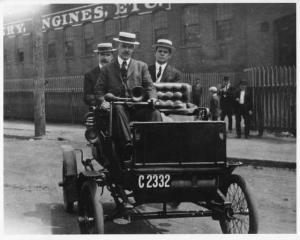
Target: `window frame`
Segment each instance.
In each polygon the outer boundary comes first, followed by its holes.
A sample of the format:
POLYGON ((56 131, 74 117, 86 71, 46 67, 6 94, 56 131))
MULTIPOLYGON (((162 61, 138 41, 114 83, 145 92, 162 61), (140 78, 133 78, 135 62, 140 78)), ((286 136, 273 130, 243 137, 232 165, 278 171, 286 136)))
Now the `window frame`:
POLYGON ((55 36, 55 31, 54 29, 50 29, 46 32, 47 36, 46 34, 47 40, 47 60, 50 61, 55 60, 57 57, 57 42, 55 36), (49 51, 49 46, 53 46, 54 45, 54 53, 53 57, 52 54, 49 57, 49 52, 51 52, 52 53, 53 51, 49 51), (48 35, 53 34, 53 37, 48 35))
MULTIPOLYGON (((198 27, 198 33, 200 33, 201 25, 200 26, 199 9, 199 4, 187 4, 182 7, 181 18, 181 42, 184 47, 196 46, 197 47, 201 46, 201 42, 199 41, 198 42, 196 37, 195 40, 189 41, 187 40, 186 31, 187 27, 198 27), (197 21, 190 23, 186 23, 185 20, 186 16, 185 15, 185 9, 192 7, 194 8, 197 7, 196 12, 197 10, 197 14, 196 15, 197 21)), ((198 39, 199 40, 200 40, 200 38, 198 39)))
POLYGON ((87 22, 82 25, 82 31, 83 47, 83 53, 82 55, 86 56, 90 56, 94 54, 93 49, 94 49, 95 35, 95 27, 93 23, 91 22, 87 22), (92 36, 88 38, 86 38, 86 26, 88 26, 88 25, 92 26, 92 36), (87 48, 87 42, 88 40, 91 41, 90 46, 90 50, 88 53, 87 48))
POLYGON ((104 41, 107 42, 112 42, 113 39, 111 38, 115 37, 120 30, 121 29, 120 22, 118 19, 109 18, 104 21, 104 41), (108 23, 112 23, 112 26, 110 26, 110 31, 108 35, 107 33, 107 25, 108 23))
POLYGON ((73 32, 74 30, 72 26, 70 25, 66 25, 68 26, 64 27, 63 31, 64 35, 63 41, 64 51, 64 57, 68 59, 74 58, 75 57, 74 40, 75 40, 74 37, 74 32, 73 32), (71 43, 72 55, 68 55, 67 53, 67 49, 68 43, 71 43), (70 36, 67 35, 67 31, 69 28, 71 32, 70 36), (71 35, 71 40, 68 40, 68 39, 71 35))
POLYGON ((159 38, 164 38, 168 39, 169 37, 169 17, 168 12, 166 9, 160 8, 156 10, 155 10, 152 15, 153 28, 152 30, 153 40, 154 44, 159 38), (156 25, 156 23, 157 15, 161 13, 163 13, 165 16, 165 23, 161 24, 159 21, 159 24, 156 25), (156 32, 158 31, 161 30, 166 31, 165 37, 162 33, 158 38, 156 32), (160 25, 164 25, 163 27, 160 25))
POLYGON ((21 34, 17 34, 19 35, 15 35, 15 59, 17 64, 24 64, 25 60, 24 42, 24 36, 21 34), (20 61, 20 56, 23 59, 21 60, 20 61))

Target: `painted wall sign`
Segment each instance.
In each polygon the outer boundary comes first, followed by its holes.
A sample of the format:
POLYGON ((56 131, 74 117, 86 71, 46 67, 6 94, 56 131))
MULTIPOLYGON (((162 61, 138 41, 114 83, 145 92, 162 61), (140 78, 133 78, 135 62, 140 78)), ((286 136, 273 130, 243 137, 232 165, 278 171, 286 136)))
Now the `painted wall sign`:
POLYGON ((42 26, 43 32, 50 28, 55 29, 60 29, 67 25, 80 25, 85 22, 89 21, 94 22, 100 22, 106 19, 117 19, 125 17, 131 14, 135 13, 139 15, 150 13, 154 10, 160 8, 168 10, 170 9, 170 4, 156 3, 151 3, 139 4, 133 3, 135 4, 114 4, 90 5, 82 7, 69 10, 42 16, 42 26))
MULTIPOLYGON (((140 15, 152 13, 154 10, 159 9, 171 10, 171 4, 159 3, 148 3, 140 4, 134 3, 132 4, 98 4, 88 5, 83 7, 75 8, 46 15, 42 15, 42 31, 46 31, 49 29, 62 29, 64 26, 69 25, 76 26, 88 21, 93 22, 100 22, 106 19, 117 19, 126 17, 131 14, 136 14, 140 15)), ((20 34, 26 35, 31 33, 32 29, 32 19, 20 21, 6 24, 4 24, 4 36, 12 36, 20 34)))
POLYGON ((4 24, 3 29, 3 35, 6 36, 12 36, 21 34, 25 35, 30 34, 30 33, 32 30, 32 19, 26 19, 28 20, 17 21, 19 22, 14 22, 6 24, 4 24))

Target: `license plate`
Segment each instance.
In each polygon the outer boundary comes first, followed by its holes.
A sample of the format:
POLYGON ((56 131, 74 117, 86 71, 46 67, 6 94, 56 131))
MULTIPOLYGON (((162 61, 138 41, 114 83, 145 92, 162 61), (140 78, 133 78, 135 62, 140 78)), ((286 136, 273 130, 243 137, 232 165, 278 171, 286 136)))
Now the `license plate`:
POLYGON ((142 189, 148 188, 146 189, 157 188, 169 188, 170 186, 170 182, 171 178, 169 174, 147 174, 143 175, 139 175, 138 178, 138 187, 142 189))

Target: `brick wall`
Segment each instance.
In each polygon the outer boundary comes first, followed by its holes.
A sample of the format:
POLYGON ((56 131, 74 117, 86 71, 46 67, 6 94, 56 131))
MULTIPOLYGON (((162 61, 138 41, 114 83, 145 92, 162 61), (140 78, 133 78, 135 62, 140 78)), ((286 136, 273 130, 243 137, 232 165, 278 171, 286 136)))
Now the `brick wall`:
MULTIPOLYGON (((253 65, 269 65, 276 64, 275 59, 276 50, 275 47, 276 36, 274 32, 274 21, 284 16, 292 14, 296 12, 296 4, 273 4, 197 4, 193 6, 197 11, 199 23, 198 41, 191 43, 184 43, 183 14, 184 8, 189 5, 179 4, 172 4, 172 9, 167 11, 168 27, 168 35, 177 49, 170 63, 174 65, 183 72, 240 72, 246 67, 253 65), (225 39, 218 39, 217 32, 217 21, 231 19, 232 23, 232 31, 231 36, 225 39)), ((46 61, 46 77, 55 76, 62 76, 83 74, 97 65, 97 55, 85 55, 83 50, 83 25, 73 27, 74 41, 74 57, 68 58, 64 57, 64 30, 55 30, 56 48, 56 58, 49 60, 47 57, 47 43, 46 32, 44 35, 44 49, 46 61)), ((142 60, 149 64, 153 64, 154 60, 154 54, 152 46, 154 42, 154 13, 139 16, 140 26, 138 39, 141 43, 135 54, 135 58, 142 60)), ((5 61, 4 72, 5 78, 32 77, 32 49, 31 34, 24 37, 25 62, 21 64, 16 61, 15 54, 12 54, 12 58, 9 62, 5 61)), ((97 43, 105 41, 105 22, 94 23, 94 47, 96 48, 97 43)), ((4 49, 11 52, 14 51, 15 45, 14 38, 4 37, 4 49)), ((120 21, 120 26, 121 30, 127 30, 127 18, 113 21, 120 21)))

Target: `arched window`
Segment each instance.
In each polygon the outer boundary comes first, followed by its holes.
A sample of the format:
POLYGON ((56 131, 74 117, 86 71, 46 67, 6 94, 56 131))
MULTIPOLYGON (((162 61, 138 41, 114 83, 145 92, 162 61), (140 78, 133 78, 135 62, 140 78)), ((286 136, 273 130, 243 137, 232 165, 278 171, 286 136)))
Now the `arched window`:
POLYGON ((47 33, 47 55, 48 59, 51 59, 56 57, 56 44, 55 31, 51 29, 47 33))
POLYGON ((185 7, 184 6, 182 19, 183 21, 183 38, 184 44, 199 42, 200 38, 200 22, 198 5, 190 5, 185 7))
POLYGON ((161 10, 156 12, 155 12, 153 16, 154 20, 154 42, 158 41, 156 40, 159 39, 164 38, 168 38, 168 19, 167 12, 163 10, 161 10))
POLYGON ((83 27, 84 48, 84 52, 86 55, 91 54, 93 53, 93 49, 94 35, 94 27, 92 23, 86 23, 88 24, 84 24, 83 27))
POLYGON ((112 41, 113 37, 115 37, 119 31, 120 25, 118 20, 108 19, 109 20, 105 21, 105 41, 109 41, 108 42, 112 41))
POLYGON ((65 40, 64 44, 65 54, 66 57, 73 57, 74 55, 74 40, 73 31, 72 27, 66 27, 64 33, 64 40, 65 40))
POLYGON ((24 61, 24 48, 23 35, 17 35, 16 38, 16 59, 18 63, 23 63, 24 61))

